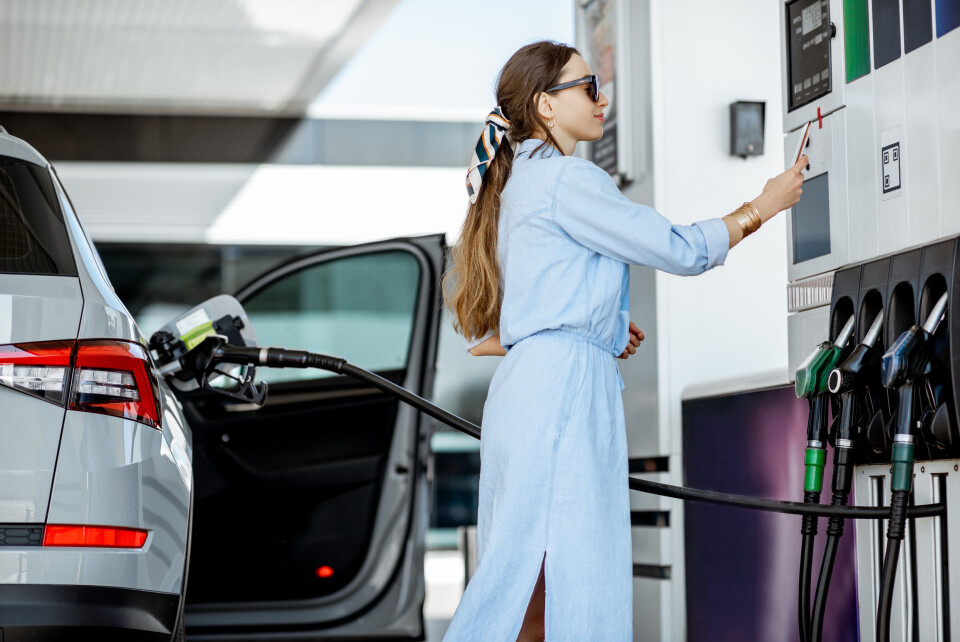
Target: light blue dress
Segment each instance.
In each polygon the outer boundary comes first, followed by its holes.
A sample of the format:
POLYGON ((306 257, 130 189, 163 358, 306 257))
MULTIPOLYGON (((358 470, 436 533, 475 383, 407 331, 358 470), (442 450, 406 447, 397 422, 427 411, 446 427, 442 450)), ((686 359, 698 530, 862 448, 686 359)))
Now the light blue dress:
POLYGON ((626 641, 632 639, 632 558, 627 449, 621 393, 623 386, 616 360, 629 342, 629 264, 647 265, 680 275, 695 275, 724 262, 729 244, 728 228, 717 218, 686 226, 674 226, 654 210, 625 199, 607 173, 587 160, 564 156, 550 146, 536 150, 541 141, 529 139, 518 146, 512 172, 502 194, 497 247, 504 286, 499 338, 507 351, 491 382, 483 413, 478 522, 478 565, 445 636, 444 641, 515 642, 543 560, 544 565, 546 641, 626 641))

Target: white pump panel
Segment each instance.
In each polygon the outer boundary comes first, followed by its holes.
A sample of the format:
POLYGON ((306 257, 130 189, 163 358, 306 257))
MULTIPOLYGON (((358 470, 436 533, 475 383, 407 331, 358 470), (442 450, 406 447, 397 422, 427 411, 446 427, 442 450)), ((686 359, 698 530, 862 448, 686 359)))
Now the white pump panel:
MULTIPOLYGON (((794 263, 795 234, 799 228, 788 213, 789 279, 793 281, 932 242, 960 233, 960 50, 960 27, 942 32, 947 17, 958 10, 956 0, 921 0, 905 3, 892 0, 784 0, 781 12, 785 150, 795 150, 797 130, 811 119, 814 135, 830 121, 842 121, 843 125, 834 125, 829 210, 818 219, 830 222, 830 255, 794 263), (823 64, 825 52, 829 52, 829 84, 823 83, 823 72, 812 73, 823 64), (859 45, 863 55, 848 65, 845 55, 859 45), (839 185, 841 162, 845 164, 844 186, 839 185), (845 229, 836 238, 838 221, 845 220, 845 229), (828 48, 822 41, 823 34, 833 34, 828 48), (844 199, 834 198, 834 191, 844 190, 844 199), (841 126, 844 130, 842 141, 837 139, 841 126)), ((808 181, 818 175, 817 162, 811 157, 811 170, 805 173, 808 181)), ((814 139, 807 154, 820 152, 814 139)), ((785 167, 793 162, 785 157, 785 167)))

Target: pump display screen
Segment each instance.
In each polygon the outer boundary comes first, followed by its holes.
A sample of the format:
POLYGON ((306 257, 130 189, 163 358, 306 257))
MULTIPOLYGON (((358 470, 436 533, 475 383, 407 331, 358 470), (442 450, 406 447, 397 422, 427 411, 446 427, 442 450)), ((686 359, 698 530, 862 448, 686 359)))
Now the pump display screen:
POLYGON ((829 254, 831 249, 829 202, 829 187, 828 172, 806 180, 803 184, 803 193, 801 199, 792 209, 792 225, 793 259, 794 264, 829 254))
POLYGON ((829 0, 796 0, 786 6, 787 25, 789 97, 789 110, 791 111, 824 95, 831 92, 830 54, 831 29, 829 17, 829 0))

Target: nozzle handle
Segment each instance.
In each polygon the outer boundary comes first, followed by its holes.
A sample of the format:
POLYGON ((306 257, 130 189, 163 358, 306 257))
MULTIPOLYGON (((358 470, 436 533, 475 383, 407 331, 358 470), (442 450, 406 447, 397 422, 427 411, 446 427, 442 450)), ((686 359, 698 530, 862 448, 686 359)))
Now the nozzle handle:
POLYGON ((870 347, 874 347, 880 335, 882 329, 883 313, 882 311, 878 313, 866 334, 862 343, 870 347))
POLYGON ((853 334, 854 324, 854 315, 851 314, 842 328, 834 343, 838 347, 843 348, 849 341, 853 334))
POLYGON ((948 295, 945 291, 933 308, 922 326, 925 331, 930 335, 934 334, 940 322, 945 315, 948 299, 948 295))

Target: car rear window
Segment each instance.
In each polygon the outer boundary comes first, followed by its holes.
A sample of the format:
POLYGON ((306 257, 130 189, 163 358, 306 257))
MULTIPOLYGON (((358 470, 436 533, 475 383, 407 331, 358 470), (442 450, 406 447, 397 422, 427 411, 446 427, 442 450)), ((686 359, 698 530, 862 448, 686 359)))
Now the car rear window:
POLYGON ((48 169, 21 159, 0 156, 0 273, 76 276, 77 272, 63 216, 48 169))

